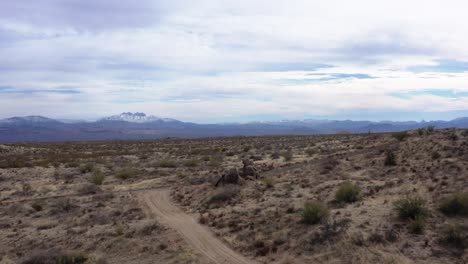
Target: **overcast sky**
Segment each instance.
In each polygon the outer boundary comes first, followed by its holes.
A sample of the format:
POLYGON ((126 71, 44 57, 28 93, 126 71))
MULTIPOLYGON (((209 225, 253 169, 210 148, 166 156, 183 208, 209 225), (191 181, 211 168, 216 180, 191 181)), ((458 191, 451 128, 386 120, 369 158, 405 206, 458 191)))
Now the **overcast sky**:
POLYGON ((203 123, 240 121, 321 118, 388 120, 448 119, 468 115, 468 3, 461 0, 425 1, 414 0, 377 1, 373 0, 335 1, 290 0, 286 1, 240 0, 235 1, 219 0, 206 1, 146 0, 1 0, 0 5, 0 118, 21 115, 43 115, 56 118, 94 118, 130 111, 203 123))

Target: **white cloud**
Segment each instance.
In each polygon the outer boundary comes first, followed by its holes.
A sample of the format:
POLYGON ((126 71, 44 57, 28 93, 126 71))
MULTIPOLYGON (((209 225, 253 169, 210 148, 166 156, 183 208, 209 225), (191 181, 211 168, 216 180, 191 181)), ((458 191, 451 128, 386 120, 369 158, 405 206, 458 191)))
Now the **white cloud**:
POLYGON ((193 121, 238 120, 250 115, 271 115, 296 118, 313 115, 329 115, 351 111, 401 111, 434 112, 468 110, 466 97, 455 99, 423 93, 400 98, 397 94, 437 89, 468 92, 468 69, 449 67, 443 72, 414 72, 409 70, 415 66, 437 66, 440 61, 468 61, 468 38, 465 33, 468 23, 464 18, 468 5, 462 1, 304 1, 167 1, 122 2, 109 4, 108 0, 65 1, 47 0, 39 4, 35 1, 0 3, 0 87, 9 86, 18 92, 0 92, 0 117, 36 113, 53 116, 87 116, 113 114, 122 111, 141 111, 193 121), (374 78, 337 78, 335 74, 356 74, 367 75, 374 78), (75 94, 45 93, 57 89, 75 90, 75 94), (40 92, 27 94, 32 89, 40 92))

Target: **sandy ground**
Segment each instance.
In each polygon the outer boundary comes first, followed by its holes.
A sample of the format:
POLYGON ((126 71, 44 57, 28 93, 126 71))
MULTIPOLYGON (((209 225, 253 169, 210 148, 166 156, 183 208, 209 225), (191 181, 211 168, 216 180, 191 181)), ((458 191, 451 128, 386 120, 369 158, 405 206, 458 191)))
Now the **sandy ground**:
POLYGON ((135 193, 142 205, 147 207, 147 212, 156 217, 165 225, 177 231, 185 240, 188 244, 214 263, 241 264, 252 264, 256 262, 247 259, 234 251, 217 238, 214 234, 205 227, 201 225, 191 216, 185 213, 170 201, 170 189, 157 189, 135 193))

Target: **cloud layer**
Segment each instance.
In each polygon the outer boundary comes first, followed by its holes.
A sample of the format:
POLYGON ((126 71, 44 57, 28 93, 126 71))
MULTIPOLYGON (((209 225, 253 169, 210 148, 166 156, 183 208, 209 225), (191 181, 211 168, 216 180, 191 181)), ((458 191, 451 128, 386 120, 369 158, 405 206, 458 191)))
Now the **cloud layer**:
POLYGON ((395 1, 384 3, 369 0, 343 1, 226 1, 181 1, 41 0, 3 1, 0 5, 0 118, 15 115, 40 114, 56 117, 96 117, 126 111, 139 111, 191 121, 208 122, 314 117, 369 118, 369 113, 375 113, 375 118, 407 119, 409 113, 426 118, 438 117, 437 113, 453 113, 457 115, 468 113, 468 22, 464 17, 468 5, 460 1, 395 1))

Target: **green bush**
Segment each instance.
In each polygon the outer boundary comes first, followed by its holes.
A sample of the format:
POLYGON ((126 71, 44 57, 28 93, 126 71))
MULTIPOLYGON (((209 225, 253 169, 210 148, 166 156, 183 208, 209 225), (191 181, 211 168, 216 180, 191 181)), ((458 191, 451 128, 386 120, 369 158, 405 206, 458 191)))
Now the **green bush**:
POLYGON ((105 175, 99 172, 94 172, 88 180, 90 182, 96 185, 102 185, 104 181, 105 177, 105 175))
POLYGON ((270 177, 266 178, 264 178, 263 181, 264 185, 265 183, 266 188, 273 188, 274 186, 274 180, 270 177))
POLYGON ((408 137, 408 133, 406 131, 402 131, 402 132, 393 133, 392 136, 399 141, 403 141, 404 139, 408 137))
POLYGON ((286 161, 291 161, 293 158, 293 153, 290 151, 283 151, 281 154, 281 155, 284 159, 286 161))
POLYGON ((410 221, 410 223, 408 227, 410 233, 417 234, 421 234, 424 232, 425 226, 425 221, 424 217, 416 217, 416 219, 410 221))
POLYGON ((461 215, 468 215, 468 192, 463 192, 465 193, 456 193, 443 199, 439 207, 439 210, 443 213, 450 216, 461 215))
POLYGON ((385 166, 396 166, 397 164, 396 159, 396 155, 391 151, 387 151, 386 153, 386 157, 384 163, 385 166))
POLYGON ((459 248, 465 248, 467 243, 467 237, 466 232, 462 226, 460 225, 444 225, 440 231, 439 236, 439 241, 443 244, 456 247, 459 248))
POLYGON ((302 219, 302 220, 305 224, 310 225, 317 224, 324 221, 325 220, 329 217, 329 212, 328 208, 324 205, 318 202, 309 202, 305 203, 303 208, 300 212, 302 219))
POLYGON ((38 253, 32 256, 31 256, 20 262, 22 264, 40 264, 45 263, 66 264, 81 264, 85 263, 88 259, 86 256, 79 254, 65 254, 60 252, 46 251, 44 252, 38 253))
POLYGON ((85 164, 81 166, 80 167, 80 172, 84 174, 84 173, 88 173, 93 171, 94 169, 94 164, 90 163, 86 163, 88 164, 85 164))
POLYGON ((468 137, 468 129, 465 129, 462 133, 463 136, 468 137))
POLYGON ((425 203, 424 199, 418 196, 414 195, 415 196, 407 196, 396 201, 395 200, 394 206, 398 213, 400 218, 404 220, 410 220, 423 219, 428 216, 428 211, 426 207, 425 208, 425 203))
POLYGON ((240 188, 238 186, 234 185, 227 185, 222 188, 216 190, 212 196, 207 200, 207 204, 218 204, 223 203, 229 201, 238 196, 240 192, 240 188))
POLYGON ((314 155, 315 154, 315 150, 311 148, 310 148, 305 151, 308 157, 309 156, 310 157, 314 155))
POLYGON ((356 185, 350 182, 346 182, 342 184, 341 184, 337 191, 336 190, 335 197, 336 201, 341 202, 348 203, 352 203, 360 199, 360 188, 356 185))
POLYGON ((116 173, 116 177, 122 180, 126 180, 127 179, 137 177, 135 176, 139 173, 138 172, 136 169, 132 168, 124 168, 116 173))
POLYGON ((419 128, 418 130, 417 128, 418 135, 420 136, 424 135, 425 130, 423 128, 419 128))
POLYGON ((198 165, 198 160, 194 159, 192 159, 184 161, 183 165, 187 167, 197 167, 198 165))
POLYGON ((174 168, 176 167, 176 163, 172 160, 170 160, 164 159, 166 160, 162 160, 159 162, 159 166, 163 168, 174 168))

